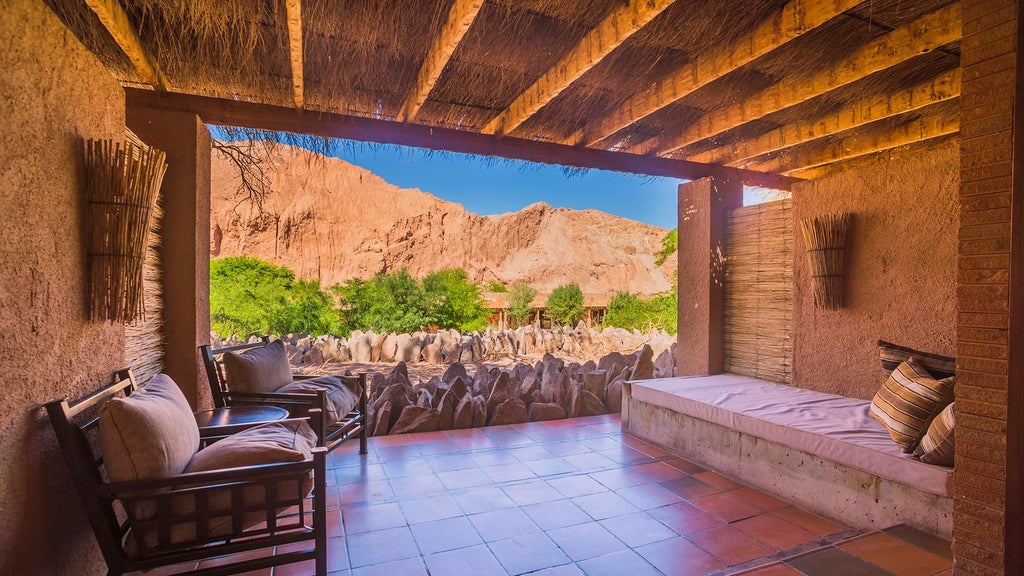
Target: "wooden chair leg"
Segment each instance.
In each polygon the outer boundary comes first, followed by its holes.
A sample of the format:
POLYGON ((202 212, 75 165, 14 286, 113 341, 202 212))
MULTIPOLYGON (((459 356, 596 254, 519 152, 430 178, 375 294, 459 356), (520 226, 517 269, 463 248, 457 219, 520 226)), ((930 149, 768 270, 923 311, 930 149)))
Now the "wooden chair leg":
MULTIPOLYGON (((316 489, 313 494, 314 504, 314 523, 315 559, 315 576, 327 576, 327 529, 326 500, 325 489, 316 489)), ((314 454, 316 474, 322 474, 326 468, 326 450, 318 450, 314 454)), ((317 486, 324 487, 325 481, 320 481, 317 486)))
POLYGON ((360 454, 367 454, 368 450, 367 443, 367 433, 368 419, 366 401, 367 396, 369 392, 367 388, 367 374, 364 372, 359 374, 359 380, 362 391, 360 395, 359 406, 361 422, 360 429, 360 454))

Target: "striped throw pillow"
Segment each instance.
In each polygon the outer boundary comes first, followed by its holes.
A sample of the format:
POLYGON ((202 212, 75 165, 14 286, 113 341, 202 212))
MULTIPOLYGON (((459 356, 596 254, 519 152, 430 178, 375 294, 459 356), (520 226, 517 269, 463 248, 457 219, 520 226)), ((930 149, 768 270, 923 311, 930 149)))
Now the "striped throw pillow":
POLYGON ((955 415, 955 403, 951 403, 931 422, 925 435, 915 451, 915 456, 923 462, 933 464, 948 466, 954 466, 954 437, 955 415))
POLYGON ((947 405, 953 400, 953 379, 935 380, 915 357, 911 357, 896 368, 873 398, 869 412, 870 416, 885 426, 893 440, 907 453, 912 452, 926 431, 933 418, 947 405))
POLYGON ((955 376, 955 358, 923 352, 881 340, 877 343, 879 350, 881 363, 886 377, 902 363, 911 357, 915 358, 920 365, 924 367, 933 378, 940 379, 955 376))

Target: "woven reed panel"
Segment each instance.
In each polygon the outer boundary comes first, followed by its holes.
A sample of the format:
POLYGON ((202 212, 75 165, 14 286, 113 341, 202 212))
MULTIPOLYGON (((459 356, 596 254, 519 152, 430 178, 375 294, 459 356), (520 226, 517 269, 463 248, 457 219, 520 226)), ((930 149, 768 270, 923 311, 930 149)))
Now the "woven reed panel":
MULTIPOLYGON (((139 384, 146 384, 154 376, 163 371, 164 363, 162 328, 163 328, 162 269, 160 254, 160 228, 164 214, 159 196, 154 209, 149 242, 143 267, 143 286, 144 316, 125 327, 125 353, 127 366, 133 370, 139 384)), ((126 131, 126 139, 137 144, 143 144, 131 131, 126 131)))
POLYGON ((724 251, 725 283, 724 336, 724 370, 729 372, 787 384, 791 382, 792 348, 793 231, 791 200, 787 199, 735 209, 728 215, 726 227, 726 245, 724 251))

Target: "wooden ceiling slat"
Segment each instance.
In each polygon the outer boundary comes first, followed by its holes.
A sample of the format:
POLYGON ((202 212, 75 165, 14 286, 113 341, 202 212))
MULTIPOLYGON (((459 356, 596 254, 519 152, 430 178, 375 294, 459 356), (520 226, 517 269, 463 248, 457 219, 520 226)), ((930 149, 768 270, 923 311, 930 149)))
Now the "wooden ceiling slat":
POLYGON ((162 91, 167 90, 169 84, 157 64, 146 52, 136 31, 132 26, 123 8, 117 0, 84 0, 89 8, 93 11, 124 53, 130 59, 142 78, 157 90, 162 91))
POLYGON ((564 57, 514 100, 510 106, 489 122, 481 131, 486 134, 507 134, 513 131, 611 53, 628 39, 671 5, 676 0, 630 0, 627 4, 615 10, 590 32, 564 57))
POLYGON ((758 169, 768 170, 790 174, 846 161, 899 147, 915 144, 936 138, 950 135, 959 132, 959 110, 922 118, 883 132, 845 137, 838 140, 823 148, 808 150, 799 150, 781 155, 768 161, 756 165, 758 169))
POLYGON ((773 113, 783 110, 850 84, 873 73, 890 68, 919 55, 961 39, 961 5, 956 2, 890 32, 868 43, 828 69, 820 70, 805 77, 789 77, 742 102, 731 105, 704 115, 679 134, 662 142, 660 154, 666 154, 720 134, 773 113))
POLYGON ((633 96, 609 114, 592 125, 584 128, 583 137, 587 145, 593 145, 624 128, 678 101, 709 83, 805 34, 861 3, 864 0, 792 0, 750 32, 716 52, 699 55, 695 60, 644 91, 633 96))
POLYGON ((686 161, 577 147, 534 140, 492 135, 371 118, 317 112, 237 100, 221 99, 194 95, 125 88, 126 106, 190 112, 196 114, 206 123, 380 143, 406 145, 438 150, 585 168, 592 168, 647 175, 691 179, 714 176, 742 181, 749 185, 788 190, 798 179, 734 168, 714 166, 686 161))
POLYGON ((728 146, 719 147, 687 158, 692 161, 715 164, 738 165, 756 157, 860 127, 873 122, 914 111, 939 102, 959 97, 961 88, 961 70, 957 67, 902 91, 873 97, 853 104, 833 113, 820 118, 786 124, 751 140, 742 140, 728 146))
POLYGON ((479 13, 485 0, 456 0, 449 13, 448 18, 440 33, 435 39, 428 52, 418 75, 413 89, 408 95, 398 116, 398 121, 411 121, 416 117, 453 54, 479 13))
POLYGON ((304 108, 304 79, 303 56, 302 21, 302 0, 287 0, 286 5, 290 60, 292 79, 293 98, 296 108, 304 108))

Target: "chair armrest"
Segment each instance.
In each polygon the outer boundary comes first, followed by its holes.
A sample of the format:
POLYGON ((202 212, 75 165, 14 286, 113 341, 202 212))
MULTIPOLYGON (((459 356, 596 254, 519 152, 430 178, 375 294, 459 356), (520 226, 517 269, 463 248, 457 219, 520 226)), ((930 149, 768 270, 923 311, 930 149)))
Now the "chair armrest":
MULTIPOLYGON (((200 428, 200 437, 201 443, 205 440, 214 440, 221 439, 248 429, 270 423, 288 423, 303 420, 308 422, 308 418, 284 418, 286 419, 258 422, 253 422, 233 424, 230 427, 230 432, 225 433, 223 428, 200 428)), ((318 409, 312 408, 310 412, 318 409)))
MULTIPOLYGON (((198 488, 205 488, 221 490, 234 482, 254 482, 302 476, 311 471, 324 474, 326 470, 317 470, 315 456, 302 461, 265 464, 181 474, 166 478, 106 483, 96 487, 99 493, 110 497, 128 500, 142 498, 171 495, 177 492, 188 491, 198 488)), ((314 448, 314 453, 322 448, 314 448)))

